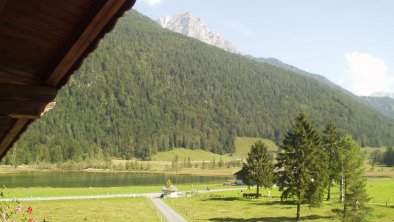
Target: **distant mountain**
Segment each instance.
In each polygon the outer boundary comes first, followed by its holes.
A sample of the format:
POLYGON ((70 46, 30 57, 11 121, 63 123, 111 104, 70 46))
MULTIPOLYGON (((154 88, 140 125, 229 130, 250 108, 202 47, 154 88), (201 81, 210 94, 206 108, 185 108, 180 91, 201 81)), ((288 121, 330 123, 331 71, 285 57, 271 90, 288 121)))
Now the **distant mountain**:
POLYGON ((372 97, 387 97, 393 99, 394 99, 394 93, 388 92, 374 92, 376 93, 373 93, 369 96, 372 97))
POLYGON ((300 69, 292 65, 287 64, 283 62, 278 59, 274 58, 254 58, 255 60, 269 64, 270 64, 277 67, 293 72, 297 74, 300 74, 308 77, 331 85, 333 83, 323 76, 317 74, 313 74, 300 69))
POLYGON ((394 93, 384 92, 377 92, 370 95, 372 96, 357 96, 348 91, 333 83, 323 76, 317 74, 313 74, 300 69, 294 66, 285 63, 275 58, 255 58, 249 55, 249 58, 275 66, 286 70, 291 71, 296 74, 299 74, 318 81, 331 87, 355 99, 364 104, 369 106, 379 112, 391 118, 394 118, 394 93))
POLYGON ((302 70, 294 66, 285 63, 275 58, 256 58, 248 55, 249 58, 275 66, 292 72, 296 74, 299 74, 318 81, 346 94, 351 97, 385 115, 389 117, 394 119, 394 93, 386 92, 377 92, 370 95, 372 96, 357 96, 348 91, 333 83, 323 76, 317 74, 313 74, 302 70))
POLYGON ((166 16, 158 20, 158 22, 162 27, 173 31, 199 40, 203 42, 220 48, 226 51, 239 54, 238 50, 234 44, 227 40, 219 34, 210 30, 201 18, 196 17, 187 12, 188 13, 183 13, 170 16, 166 16))
POLYGON ((254 60, 268 64, 272 65, 279 68, 292 72, 292 73, 301 75, 318 81, 328 86, 340 91, 345 94, 352 97, 356 98, 358 97, 348 91, 333 83, 325 77, 321 75, 308 72, 300 69, 292 65, 283 62, 278 59, 274 58, 258 58, 248 55, 247 57, 254 60))
POLYGON ((59 93, 57 99, 57 106, 42 118, 34 122, 9 153, 8 160, 14 160, 18 163, 29 163, 42 161, 55 162, 70 160, 85 160, 111 157, 129 159, 135 157, 147 159, 159 151, 165 151, 180 147, 194 149, 201 149, 221 154, 234 152, 234 139, 241 136, 260 137, 280 141, 291 125, 299 111, 304 111, 320 131, 330 119, 344 132, 349 133, 361 144, 373 146, 394 145, 394 120, 380 113, 344 92, 323 82, 265 62, 260 62, 213 47, 195 39, 186 37, 163 28, 153 21, 137 12, 132 10, 121 19, 111 33, 107 34, 93 53, 88 56, 81 67, 59 93))
MULTIPOLYGON (((389 96, 377 97, 370 96, 368 97, 359 97, 363 99, 364 103, 372 107, 383 114, 394 119, 394 96, 393 98, 387 97, 389 96)), ((389 94, 385 94, 383 95, 387 95, 389 94)))

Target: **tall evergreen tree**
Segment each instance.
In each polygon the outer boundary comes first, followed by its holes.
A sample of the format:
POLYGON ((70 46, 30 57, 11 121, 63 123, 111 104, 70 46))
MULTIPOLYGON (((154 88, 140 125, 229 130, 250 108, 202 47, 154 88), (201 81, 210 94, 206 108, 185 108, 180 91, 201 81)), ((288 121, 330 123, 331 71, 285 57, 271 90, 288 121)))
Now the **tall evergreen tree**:
POLYGON ((384 158, 384 153, 383 153, 378 149, 374 150, 370 155, 370 160, 372 165, 374 164, 378 164, 383 162, 384 158))
POLYGON ((365 218, 369 211, 369 209, 366 205, 369 199, 366 193, 366 184, 364 176, 365 169, 364 166, 364 158, 360 148, 358 144, 353 140, 351 136, 345 136, 342 140, 341 144, 344 150, 344 156, 345 161, 343 161, 344 194, 343 209, 343 217, 344 221, 365 221, 365 218))
POLYGON ((384 164, 385 164, 390 167, 393 166, 394 166, 394 148, 392 147, 387 147, 386 150, 383 155, 383 160, 384 164))
POLYGON ((326 185, 327 165, 327 157, 323 151, 320 137, 317 131, 303 113, 302 113, 297 116, 295 125, 286 133, 283 143, 282 152, 278 154, 277 162, 278 172, 278 180, 279 190, 282 191, 281 199, 294 198, 297 207, 296 220, 300 221, 300 209, 302 203, 307 203, 311 206, 318 206, 323 200, 323 192, 326 185))
POLYGON ((339 182, 341 179, 341 159, 342 153, 340 143, 341 138, 337 129, 336 126, 334 126, 332 122, 328 122, 324 131, 323 132, 323 147, 325 148, 328 158, 328 169, 327 200, 330 200, 331 196, 331 189, 333 182, 339 182))
POLYGON ((244 164, 242 170, 244 174, 244 180, 245 184, 250 185, 248 186, 256 185, 257 189, 256 194, 256 198, 260 197, 259 196, 259 188, 264 186, 265 187, 272 187, 274 179, 274 166, 272 162, 272 158, 268 151, 268 146, 261 141, 259 141, 252 145, 245 163, 244 164))

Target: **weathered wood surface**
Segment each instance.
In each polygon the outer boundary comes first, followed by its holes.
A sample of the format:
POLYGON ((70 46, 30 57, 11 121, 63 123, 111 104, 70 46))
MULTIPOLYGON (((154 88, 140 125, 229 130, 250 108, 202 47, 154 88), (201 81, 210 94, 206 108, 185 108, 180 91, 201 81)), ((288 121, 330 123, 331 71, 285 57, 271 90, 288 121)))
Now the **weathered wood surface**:
POLYGON ((20 133, 25 127, 29 120, 27 119, 15 119, 13 123, 11 125, 5 132, 0 141, 0 157, 2 157, 7 150, 11 143, 12 144, 13 143, 20 134, 20 133))
POLYGON ((6 84, 0 83, 0 101, 27 101, 48 102, 46 103, 53 101, 55 98, 57 93, 57 89, 51 87, 41 86, 26 86, 22 85, 6 84))
POLYGON ((32 120, 40 117, 55 105, 54 101, 58 89, 65 84, 70 75, 78 68, 82 61, 96 46, 105 33, 109 32, 120 16, 136 2, 134 0, 0 0, 0 141, 0 159, 4 156, 7 151, 26 128, 32 120))

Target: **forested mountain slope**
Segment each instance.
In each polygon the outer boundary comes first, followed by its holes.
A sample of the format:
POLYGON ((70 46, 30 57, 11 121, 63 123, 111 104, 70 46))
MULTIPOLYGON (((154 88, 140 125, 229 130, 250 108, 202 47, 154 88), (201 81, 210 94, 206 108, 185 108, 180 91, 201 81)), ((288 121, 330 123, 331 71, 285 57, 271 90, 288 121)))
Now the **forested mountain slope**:
POLYGON ((389 117, 394 118, 394 99, 390 97, 390 93, 385 93, 383 92, 379 93, 375 93, 375 95, 369 96, 361 96, 359 97, 340 87, 331 82, 326 78, 320 75, 309 73, 291 65, 284 63, 279 60, 275 58, 256 58, 249 56, 247 57, 257 61, 264 62, 278 67, 283 69, 292 71, 293 73, 303 75, 310 78, 315 79, 330 86, 337 90, 341 91, 346 94, 371 107, 381 113, 389 117))
POLYGON ((86 59, 83 65, 57 96, 57 106, 43 118, 34 122, 9 154, 9 158, 27 163, 33 161, 50 161, 55 162, 70 159, 102 158, 106 156, 125 158, 137 157, 148 158, 159 150, 167 150, 173 147, 199 148, 217 153, 233 152, 235 136, 263 137, 277 139, 283 135, 299 111, 304 111, 320 129, 330 119, 342 129, 350 133, 363 145, 393 145, 394 137, 394 128, 393 121, 338 90, 321 82, 272 65, 255 61, 242 56, 229 53, 191 38, 185 37, 162 28, 155 22, 135 11, 131 11, 122 19, 111 33, 106 36, 95 52, 86 59))
POLYGON ((394 99, 389 97, 374 97, 371 96, 367 97, 361 97, 362 100, 368 105, 369 105, 384 114, 394 119, 394 99))

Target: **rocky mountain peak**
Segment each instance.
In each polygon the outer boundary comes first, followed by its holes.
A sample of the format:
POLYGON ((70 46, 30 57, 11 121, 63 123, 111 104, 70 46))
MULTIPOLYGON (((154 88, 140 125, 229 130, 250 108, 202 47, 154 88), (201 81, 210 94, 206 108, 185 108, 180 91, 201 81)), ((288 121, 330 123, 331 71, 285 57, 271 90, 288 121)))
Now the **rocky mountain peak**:
POLYGON ((237 50, 236 46, 224 38, 219 34, 210 30, 201 18, 196 17, 192 15, 188 12, 182 13, 170 16, 166 16, 162 18, 157 21, 162 27, 173 31, 199 40, 203 42, 220 48, 226 51, 233 53, 241 53, 237 50))

